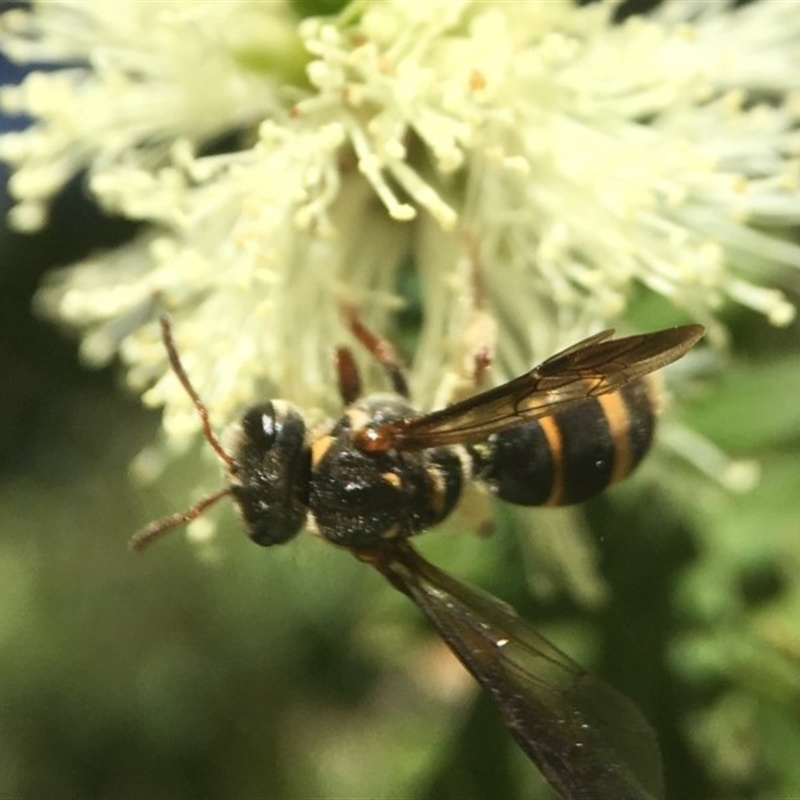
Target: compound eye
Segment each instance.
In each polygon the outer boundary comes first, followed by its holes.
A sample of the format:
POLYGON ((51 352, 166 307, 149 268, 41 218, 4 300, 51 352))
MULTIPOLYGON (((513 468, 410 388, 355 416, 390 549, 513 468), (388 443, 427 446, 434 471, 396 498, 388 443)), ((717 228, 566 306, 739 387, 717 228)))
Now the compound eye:
POLYGON ((245 414, 241 423, 245 439, 260 450, 266 451, 272 448, 276 441, 280 426, 273 403, 269 402, 264 404, 250 408, 245 414))

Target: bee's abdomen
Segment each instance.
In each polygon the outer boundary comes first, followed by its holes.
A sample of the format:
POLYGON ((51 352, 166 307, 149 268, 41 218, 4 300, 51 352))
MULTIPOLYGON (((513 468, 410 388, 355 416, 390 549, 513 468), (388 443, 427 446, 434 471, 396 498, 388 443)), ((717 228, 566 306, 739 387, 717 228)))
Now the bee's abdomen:
POLYGON ((646 453, 652 440, 655 422, 655 406, 652 382, 645 379, 627 385, 618 391, 599 396, 552 415, 497 434, 487 442, 471 447, 475 476, 500 498, 519 505, 565 505, 584 501, 629 475, 646 453))

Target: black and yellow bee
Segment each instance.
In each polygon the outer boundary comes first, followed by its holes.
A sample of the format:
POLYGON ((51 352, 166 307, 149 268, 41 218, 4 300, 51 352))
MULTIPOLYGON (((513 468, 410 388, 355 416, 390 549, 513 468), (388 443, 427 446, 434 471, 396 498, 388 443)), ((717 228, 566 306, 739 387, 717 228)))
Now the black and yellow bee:
POLYGON ((683 356, 703 334, 702 326, 690 325, 618 339, 606 330, 556 354, 521 377, 430 414, 420 414, 409 405, 405 379, 390 345, 370 332, 355 315, 350 315, 351 330, 385 368, 395 392, 361 397, 361 384, 351 353, 342 347, 338 352, 339 387, 346 407, 343 417, 325 432, 311 434, 300 411, 282 400, 251 407, 243 416, 238 443, 229 454, 213 433, 206 408, 192 386, 179 359, 167 318, 162 319, 162 334, 172 367, 199 412, 205 436, 227 469, 227 486, 184 511, 153 522, 131 538, 131 547, 138 551, 171 528, 190 522, 223 496, 233 498, 251 539, 264 546, 284 543, 306 526, 371 565, 420 607, 458 658, 488 692, 520 746, 561 796, 568 798, 642 798, 662 796, 660 759, 654 734, 635 707, 607 684, 592 676, 524 622, 508 605, 452 578, 422 558, 411 546, 409 538, 444 520, 455 507, 467 481, 478 481, 503 500, 520 505, 560 505, 583 501, 630 474, 649 448, 655 424, 655 399, 650 374, 683 356))

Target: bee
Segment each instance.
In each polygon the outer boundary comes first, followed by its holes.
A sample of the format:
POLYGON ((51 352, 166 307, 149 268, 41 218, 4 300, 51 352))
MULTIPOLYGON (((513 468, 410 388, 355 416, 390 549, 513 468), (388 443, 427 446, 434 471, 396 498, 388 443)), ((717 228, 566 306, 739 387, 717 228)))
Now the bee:
POLYGON ((274 400, 249 408, 242 418, 237 442, 231 452, 224 448, 211 428, 208 411, 184 371, 166 316, 161 319, 162 336, 171 366, 196 408, 205 437, 227 470, 227 485, 186 510, 152 522, 133 536, 129 546, 139 551, 171 529, 189 523, 224 496, 233 499, 250 539, 263 546, 282 545, 306 526, 374 568, 421 609, 456 656, 490 696, 515 740, 563 798, 651 798, 663 796, 659 750, 655 735, 632 702, 589 673, 532 628, 507 604, 450 576, 425 560, 410 544, 411 537, 444 520, 453 511, 466 484, 474 480, 505 501, 521 505, 561 505, 583 501, 630 474, 650 446, 656 418, 651 373, 682 357, 704 335, 702 326, 690 325, 616 339, 608 329, 557 353, 528 372, 508 382, 426 415, 412 408, 404 374, 391 344, 371 332, 353 311, 347 317, 352 332, 382 366, 394 391, 363 396, 354 357, 348 348, 337 349, 338 386, 345 408, 342 418, 322 431, 310 431, 301 412, 286 401, 274 400))

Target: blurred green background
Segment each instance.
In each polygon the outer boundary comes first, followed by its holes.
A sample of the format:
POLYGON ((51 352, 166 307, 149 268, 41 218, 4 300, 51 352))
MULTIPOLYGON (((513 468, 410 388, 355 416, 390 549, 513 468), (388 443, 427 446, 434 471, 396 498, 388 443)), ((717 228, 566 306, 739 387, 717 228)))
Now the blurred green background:
MULTIPOLYGON (((248 542, 229 507, 216 514, 221 532, 209 546, 194 547, 175 534, 140 557, 126 551, 126 539, 140 526, 219 485, 213 459, 189 457, 152 486, 137 486, 128 478, 129 461, 152 440, 159 421, 120 388, 116 371, 86 372, 78 364, 76 343, 30 312, 34 289, 46 270, 126 238, 133 228, 99 216, 85 204, 78 181, 58 202, 51 228, 35 238, 2 233, 0 244, 0 798, 547 798, 550 792, 513 743, 492 709, 410 603, 365 566, 308 535, 269 551, 248 542)), ((797 326, 778 332, 753 316, 731 318, 735 358, 675 400, 672 411, 734 456, 760 460, 763 479, 752 492, 731 494, 676 456, 658 455, 631 482, 587 506, 586 517, 609 589, 606 603, 580 602, 593 592, 565 589, 555 573, 581 574, 580 550, 555 555, 553 568, 517 515, 499 511, 492 537, 479 537, 467 523, 423 538, 419 545, 435 563, 511 602, 558 645, 634 699, 660 733, 670 798, 800 798, 800 355, 797 326)), ((548 529, 548 512, 531 512, 527 520, 548 529)))

